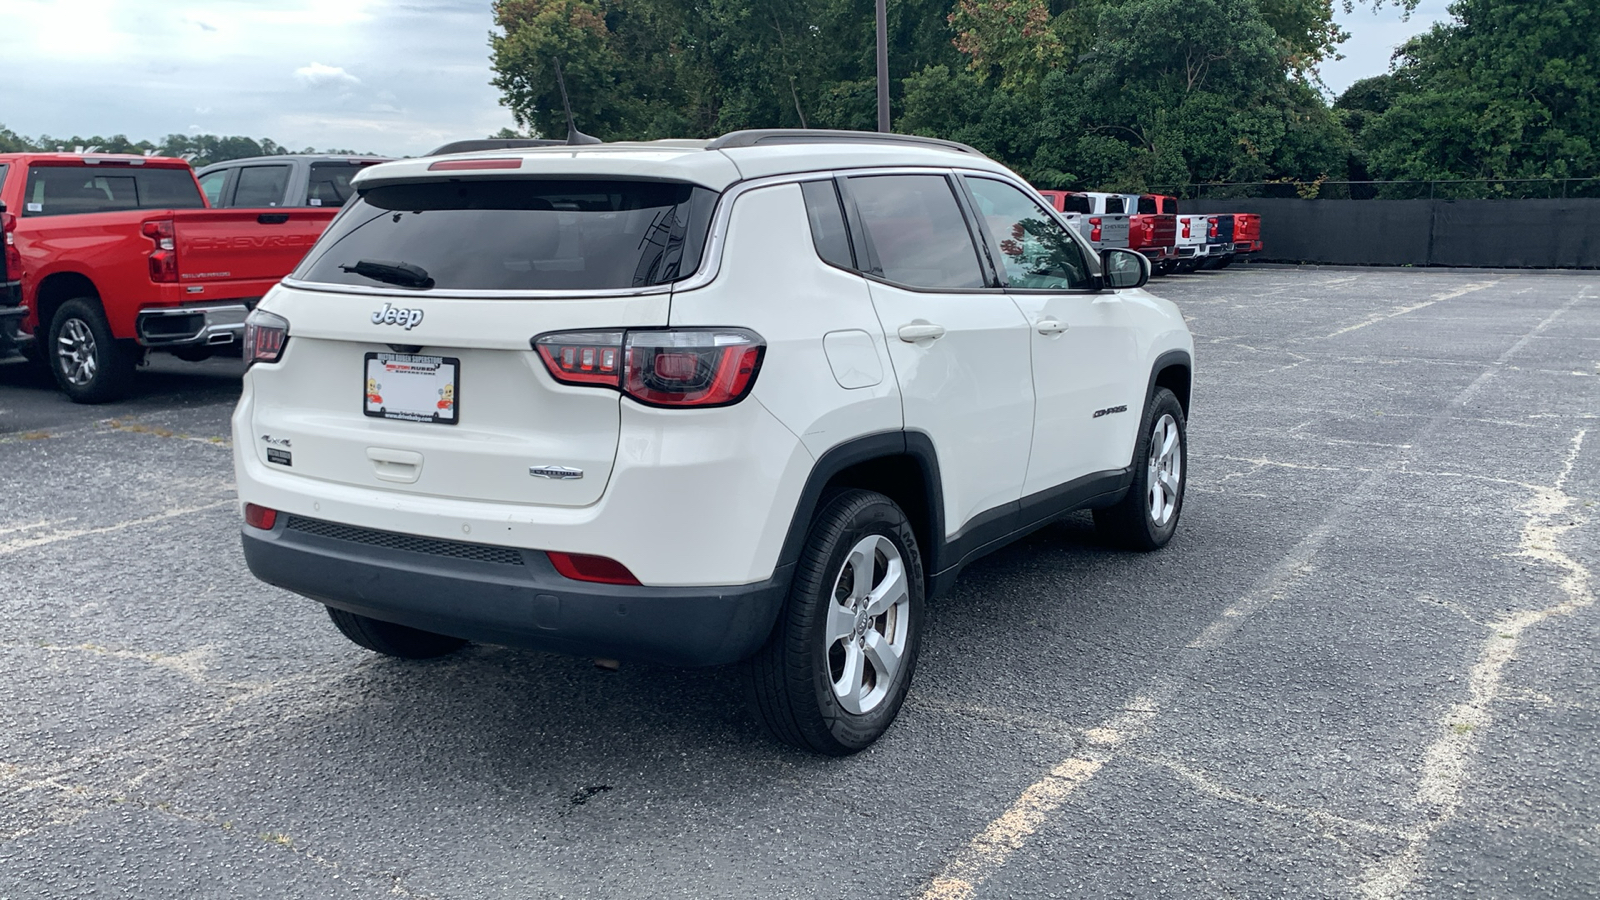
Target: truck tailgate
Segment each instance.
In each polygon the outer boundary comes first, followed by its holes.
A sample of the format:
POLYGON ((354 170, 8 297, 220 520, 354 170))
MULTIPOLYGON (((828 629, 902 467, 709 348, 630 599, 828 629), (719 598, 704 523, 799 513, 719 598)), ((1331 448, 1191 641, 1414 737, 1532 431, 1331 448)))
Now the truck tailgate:
POLYGON ((233 209, 178 211, 173 212, 180 279, 184 284, 202 284, 265 279, 277 281, 293 270, 338 211, 331 209, 233 209))

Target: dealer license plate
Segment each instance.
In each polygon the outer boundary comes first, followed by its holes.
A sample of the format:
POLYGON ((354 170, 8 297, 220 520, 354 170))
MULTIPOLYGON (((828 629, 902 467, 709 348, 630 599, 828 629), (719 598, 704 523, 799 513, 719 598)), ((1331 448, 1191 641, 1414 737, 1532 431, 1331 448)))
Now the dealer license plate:
POLYGON ((364 412, 368 416, 389 419, 447 424, 456 424, 459 420, 459 389, 460 363, 458 358, 370 352, 365 355, 364 412))

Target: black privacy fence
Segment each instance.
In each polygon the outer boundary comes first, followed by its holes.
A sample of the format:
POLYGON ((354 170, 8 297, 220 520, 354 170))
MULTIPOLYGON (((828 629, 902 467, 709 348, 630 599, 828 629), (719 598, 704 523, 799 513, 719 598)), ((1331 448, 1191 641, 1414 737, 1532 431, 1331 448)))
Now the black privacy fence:
POLYGON ((1471 199, 1494 200, 1600 198, 1600 178, 1564 178, 1559 179, 1436 180, 1382 181, 1335 181, 1329 180, 1234 183, 1184 184, 1157 186, 1151 192, 1193 200, 1248 199, 1357 200, 1434 200, 1471 199))
POLYGON ((1208 196, 1180 201, 1180 211, 1199 214, 1254 213, 1261 217, 1262 249, 1251 257, 1261 261, 1332 264, 1514 268, 1600 268, 1600 198, 1584 197, 1506 199, 1297 199, 1266 197, 1234 198, 1208 196))

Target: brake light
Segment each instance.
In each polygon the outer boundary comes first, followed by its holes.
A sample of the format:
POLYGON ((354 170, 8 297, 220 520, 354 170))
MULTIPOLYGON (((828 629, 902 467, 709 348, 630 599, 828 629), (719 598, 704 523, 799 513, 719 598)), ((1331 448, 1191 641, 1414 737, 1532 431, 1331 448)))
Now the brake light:
POLYGON ((177 257, 175 250, 175 228, 173 220, 167 219, 145 221, 141 227, 141 232, 155 243, 156 248, 148 258, 149 277, 154 283, 170 283, 179 281, 177 257))
POLYGON ((286 347, 289 325, 287 320, 272 313, 257 309, 252 311, 246 319, 243 352, 247 370, 254 363, 277 363, 286 347))
POLYGON ((1089 220, 1091 227, 1090 242, 1100 242, 1102 239, 1102 219, 1098 217, 1091 217, 1089 220))
POLYGON ((1218 229, 1217 220, 1214 216, 1207 219, 1208 225, 1208 237, 1216 237, 1218 234, 1218 229))
POLYGON ((538 336, 531 343, 554 379, 567 384, 615 388, 641 404, 662 407, 712 407, 736 404, 751 391, 766 347, 762 337, 743 328, 687 328, 681 329, 560 332, 538 336))
POLYGON ((245 523, 251 527, 263 530, 270 530, 274 527, 277 514, 276 510, 251 503, 245 503, 244 512, 245 523))
POLYGON ((500 169, 519 169, 523 161, 519 158, 494 158, 488 159, 445 160, 431 163, 428 171, 477 170, 500 169))
POLYGON ((8 279, 20 279, 22 275, 22 261, 20 252, 15 245, 15 230, 17 222, 16 215, 9 213, 0 213, 0 233, 3 237, 4 266, 0 269, 8 279))
POLYGON ((1181 222, 1181 237, 1187 239, 1191 237, 1191 220, 1185 217, 1181 222))
POLYGON ((640 585, 638 579, 621 563, 606 557, 590 555, 547 551, 547 555, 559 574, 573 580, 607 584, 630 585, 640 585))

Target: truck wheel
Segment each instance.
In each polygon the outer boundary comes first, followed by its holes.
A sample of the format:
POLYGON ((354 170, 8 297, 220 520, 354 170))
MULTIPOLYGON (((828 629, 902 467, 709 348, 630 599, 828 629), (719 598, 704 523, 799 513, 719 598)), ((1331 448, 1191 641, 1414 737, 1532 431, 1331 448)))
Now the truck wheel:
POLYGON ((1186 429, 1184 413, 1175 396, 1166 388, 1157 388, 1144 413, 1134 456, 1134 479, 1125 497, 1114 506, 1094 510, 1094 519, 1100 535, 1112 544, 1131 550, 1152 551, 1163 547, 1175 532, 1182 507, 1186 482, 1186 429))
POLYGON ((119 399, 130 391, 133 372, 140 356, 135 344, 115 339, 97 302, 88 298, 76 298, 63 303, 52 318, 43 350, 58 385, 74 402, 92 404, 119 399))
POLYGON ((765 646, 746 663, 748 694, 754 713, 777 739, 797 747, 836 757, 854 753, 874 743, 894 721, 909 687, 919 646, 924 587, 919 552, 911 526, 899 506, 882 494, 852 489, 829 497, 811 527, 783 610, 765 646))
POLYGON ((468 642, 462 639, 433 633, 371 618, 331 607, 326 608, 332 621, 342 634, 357 645, 381 654, 408 659, 428 659, 450 654, 464 646, 468 642))

